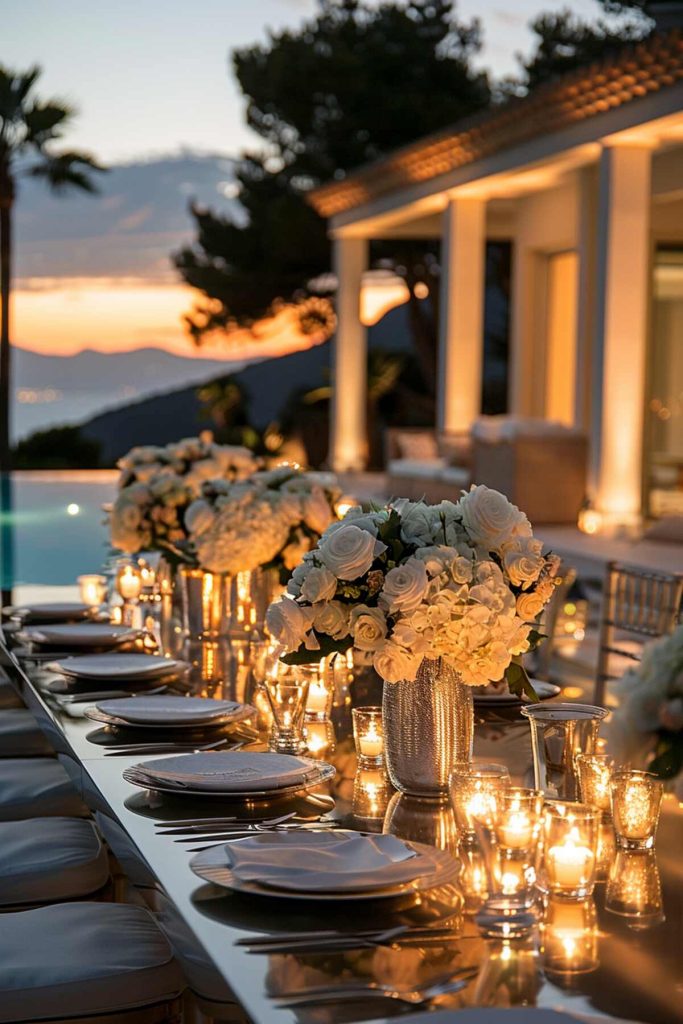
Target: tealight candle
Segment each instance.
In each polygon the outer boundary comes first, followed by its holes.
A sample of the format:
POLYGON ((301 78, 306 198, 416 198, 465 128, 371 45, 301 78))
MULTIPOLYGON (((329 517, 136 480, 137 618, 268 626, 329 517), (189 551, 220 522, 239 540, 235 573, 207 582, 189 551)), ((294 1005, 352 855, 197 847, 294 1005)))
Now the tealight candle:
POLYGON ((316 720, 314 721, 307 721, 304 728, 304 735, 308 752, 312 757, 322 757, 334 749, 334 730, 332 722, 328 720, 316 720))
POLYGON ((539 790, 526 789, 519 787, 508 787, 500 791, 496 796, 495 826, 496 838, 499 846, 508 851, 529 851, 534 848, 539 834, 541 813, 543 805, 543 793, 539 790))
POLYGON ((361 766, 366 765, 380 764, 383 760, 384 744, 381 707, 363 707, 361 708, 354 708, 352 713, 354 738, 358 759, 361 766))
POLYGON ((90 607, 96 608, 103 604, 106 600, 107 588, 107 581, 105 576, 94 574, 86 574, 78 577, 77 581, 79 585, 81 601, 90 607))
POLYGON ((615 833, 618 845, 627 849, 650 849, 653 845, 658 822, 663 790, 663 784, 651 773, 634 770, 620 770, 613 773, 611 784, 612 808, 615 833))
POLYGON ((598 836, 599 814, 597 809, 581 804, 556 803, 545 808, 544 876, 548 890, 555 895, 583 898, 591 894, 594 886, 597 860, 596 853, 598 836))
POLYGON ((135 600, 139 597, 142 587, 142 581, 140 572, 134 565, 126 564, 119 571, 117 575, 117 588, 120 595, 125 601, 135 600))

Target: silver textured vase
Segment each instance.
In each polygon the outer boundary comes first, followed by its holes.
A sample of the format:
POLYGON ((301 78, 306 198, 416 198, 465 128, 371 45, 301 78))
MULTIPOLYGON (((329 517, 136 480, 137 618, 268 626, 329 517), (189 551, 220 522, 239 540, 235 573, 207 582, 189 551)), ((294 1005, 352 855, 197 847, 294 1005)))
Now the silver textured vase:
POLYGON ((440 659, 423 659, 415 680, 390 683, 385 681, 382 708, 386 764, 391 783, 402 793, 430 798, 441 798, 448 789, 448 777, 454 763, 471 760, 474 722, 472 688, 463 683, 459 674, 440 659))

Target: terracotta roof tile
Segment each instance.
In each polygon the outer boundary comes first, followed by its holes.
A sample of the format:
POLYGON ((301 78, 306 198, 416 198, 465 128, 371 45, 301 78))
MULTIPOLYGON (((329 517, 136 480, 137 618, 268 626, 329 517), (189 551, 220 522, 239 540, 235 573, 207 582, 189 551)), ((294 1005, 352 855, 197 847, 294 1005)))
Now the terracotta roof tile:
POLYGON ((354 172, 343 180, 324 185, 310 193, 309 200, 320 215, 331 217, 410 184, 433 178, 539 136, 557 131, 677 83, 683 79, 683 35, 677 28, 666 34, 654 34, 644 41, 612 54, 603 61, 586 66, 538 88, 524 98, 512 101, 422 139, 354 172))

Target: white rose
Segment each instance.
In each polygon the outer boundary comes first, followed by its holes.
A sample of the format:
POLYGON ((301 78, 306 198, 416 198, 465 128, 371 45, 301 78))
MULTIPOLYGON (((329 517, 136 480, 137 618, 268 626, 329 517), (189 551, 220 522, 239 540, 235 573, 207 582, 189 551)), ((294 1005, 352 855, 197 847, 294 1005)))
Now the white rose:
POLYGON ((378 608, 371 608, 365 605, 358 605, 352 609, 350 619, 351 630, 354 638, 354 646, 360 650, 370 652, 375 651, 382 645, 387 632, 387 623, 383 612, 378 608))
POLYGON ((266 614, 266 623, 268 630, 273 637, 289 651, 296 651, 305 640, 312 623, 312 616, 310 610, 301 607, 297 602, 290 598, 284 597, 270 605, 266 614))
POLYGON ((338 580, 325 566, 309 568, 301 585, 301 596, 311 604, 323 601, 330 601, 335 596, 338 580))
POLYGON ((541 596, 535 592, 525 592, 518 596, 516 602, 516 610, 518 615, 527 622, 534 621, 544 608, 544 602, 541 596))
POLYGON ((348 607, 337 601, 332 601, 327 603, 315 605, 312 609, 314 616, 313 624, 316 631, 328 635, 337 640, 350 635, 348 607))
POLYGON ((191 533, 202 533, 212 528, 215 518, 215 514, 208 503, 202 499, 198 499, 190 504, 185 513, 184 519, 187 530, 191 533))
POLYGON ((424 562, 416 558, 411 558, 407 562, 392 569, 386 574, 383 585, 381 599, 383 604, 390 610, 410 611, 420 603, 427 590, 429 580, 424 562))
POLYGON ((332 532, 326 532, 320 543, 319 556, 329 570, 342 580, 354 580, 363 575, 369 570, 376 555, 381 553, 387 547, 369 533, 352 524, 341 524, 340 528, 332 532))
POLYGON ((503 564, 510 580, 516 586, 527 586, 538 578, 545 564, 542 554, 542 542, 531 538, 525 538, 506 545, 503 557, 503 564))
POLYGON ((501 493, 483 485, 473 486, 470 491, 462 496, 459 503, 464 527, 471 540, 476 544, 480 544, 490 550, 495 550, 516 536, 531 536, 531 527, 526 516, 501 493))
POLYGON ((451 566, 451 572, 455 582, 461 584, 467 583, 471 581, 473 574, 473 563, 471 559, 461 556, 457 556, 454 560, 451 566))
POLYGON ((373 666, 382 679, 391 683, 396 683, 404 680, 413 681, 422 660, 422 654, 415 654, 389 641, 384 644, 380 650, 376 651, 373 657, 373 666))

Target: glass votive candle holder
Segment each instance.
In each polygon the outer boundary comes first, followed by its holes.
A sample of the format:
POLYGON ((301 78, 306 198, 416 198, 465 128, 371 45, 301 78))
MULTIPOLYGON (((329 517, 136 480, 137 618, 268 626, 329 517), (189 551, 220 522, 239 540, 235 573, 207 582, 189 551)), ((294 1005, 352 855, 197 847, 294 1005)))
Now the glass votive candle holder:
POLYGON ((116 578, 116 589, 124 602, 135 601, 139 598, 142 588, 142 579, 140 569, 135 565, 131 563, 123 563, 118 567, 116 578))
POLYGON ((505 765, 494 763, 457 763, 453 768, 449 776, 450 795, 460 840, 472 839, 476 833, 475 822, 492 827, 495 820, 497 794, 510 784, 510 775, 505 765))
POLYGON ((617 844, 625 849, 644 850, 653 847, 659 817, 660 808, 663 792, 663 783, 652 774, 644 771, 621 769, 612 773, 611 787, 612 814, 617 844))
POLYGON ((557 802, 546 806, 544 813, 543 886, 554 896, 568 898, 584 898, 592 894, 596 878, 598 833, 601 813, 596 808, 583 804, 557 802))
POLYGON ((539 790, 508 786, 497 791, 495 801, 494 827, 498 848, 508 854, 532 854, 535 850, 540 832, 544 799, 543 793, 539 790))
POLYGON ((609 814, 611 807, 610 780, 613 762, 609 756, 603 753, 594 754, 580 754, 576 756, 575 762, 578 779, 581 802, 598 808, 604 813, 609 814))
POLYGON ((308 682, 293 680, 289 678, 280 679, 270 677, 265 682, 266 691, 273 715, 273 725, 270 740, 270 749, 282 753, 300 753, 306 749, 306 742, 303 731, 306 701, 308 693, 308 682))
POLYGON ((78 577, 77 580, 79 587, 81 601, 86 605, 92 608, 97 608, 105 603, 107 595, 107 580, 105 576, 97 574, 86 574, 78 577))
POLYGON ((612 864, 606 888, 605 908, 612 913, 629 919, 631 927, 644 929, 664 921, 661 882, 655 852, 651 850, 628 851, 630 850, 618 850, 612 864))
POLYGON ((384 754, 384 742, 382 716, 382 711, 380 707, 372 706, 354 708, 352 712, 354 740, 359 766, 364 767, 380 766, 383 762, 384 754))
POLYGON ((617 851, 616 840, 611 820, 611 818, 604 815, 603 816, 598 828, 597 860, 596 869, 596 881, 604 881, 608 876, 617 851))
POLYGON ((568 901, 552 898, 546 902, 541 930, 542 935, 541 950, 542 963, 546 974, 564 976, 569 980, 575 975, 592 972, 598 968, 598 933, 596 908, 592 898, 579 901, 568 901))
POLYGON ((307 666, 301 666, 296 669, 297 678, 308 680, 309 684, 308 695, 305 712, 307 721, 324 721, 330 718, 333 703, 334 691, 333 683, 328 674, 326 662, 322 660, 319 665, 307 666))

